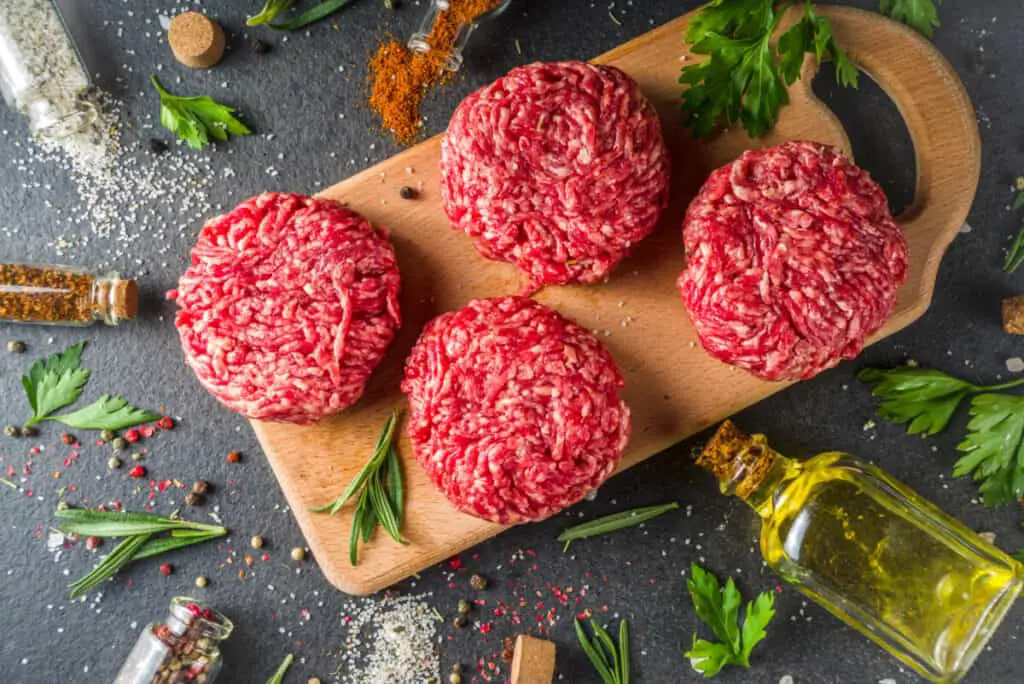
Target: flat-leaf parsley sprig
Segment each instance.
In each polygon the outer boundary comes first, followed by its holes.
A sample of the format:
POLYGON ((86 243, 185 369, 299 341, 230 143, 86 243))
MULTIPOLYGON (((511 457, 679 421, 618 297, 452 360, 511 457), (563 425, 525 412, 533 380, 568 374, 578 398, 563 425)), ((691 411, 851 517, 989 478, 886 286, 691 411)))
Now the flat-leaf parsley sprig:
POLYGON ((972 394, 967 436, 956 448, 965 454, 954 465, 954 476, 971 475, 978 484, 984 503, 990 506, 1010 503, 1024 495, 1024 397, 998 393, 1024 385, 1024 378, 1001 384, 983 386, 970 383, 938 370, 902 366, 891 369, 865 368, 857 375, 860 379, 873 385, 873 394, 882 399, 878 411, 883 418, 895 423, 907 425, 909 434, 934 434, 945 428, 961 402, 972 394))
POLYGON ((880 11, 884 14, 913 28, 927 37, 932 37, 935 28, 939 26, 938 12, 936 2, 941 3, 941 0, 881 0, 880 11))
POLYGON ((690 578, 687 583, 698 617, 712 629, 719 642, 712 642, 699 638, 694 634, 692 648, 686 654, 693 669, 707 678, 715 676, 728 664, 750 667, 750 655, 753 649, 766 635, 766 629, 774 615, 774 595, 770 592, 762 592, 754 601, 748 602, 742 626, 739 622, 739 613, 742 602, 742 597, 732 578, 728 579, 724 587, 720 587, 718 580, 713 574, 692 563, 690 578))
POLYGON ((206 96, 194 97, 175 96, 163 88, 155 75, 150 78, 160 97, 160 120, 162 125, 170 131, 175 133, 191 147, 195 149, 200 149, 209 144, 212 139, 222 142, 228 141, 228 135, 247 136, 252 131, 232 115, 235 110, 206 96))
POLYGON ((834 39, 829 19, 816 15, 811 0, 805 0, 803 17, 773 44, 772 38, 792 0, 778 3, 773 0, 713 0, 691 18, 685 37, 692 53, 707 56, 702 62, 683 67, 679 82, 688 86, 682 96, 686 124, 697 138, 707 137, 722 124, 729 125, 739 122, 751 137, 760 137, 775 126, 782 106, 789 103, 787 87, 799 79, 805 53, 814 54, 820 63, 826 56, 834 62, 838 82, 857 88, 859 72, 834 39))

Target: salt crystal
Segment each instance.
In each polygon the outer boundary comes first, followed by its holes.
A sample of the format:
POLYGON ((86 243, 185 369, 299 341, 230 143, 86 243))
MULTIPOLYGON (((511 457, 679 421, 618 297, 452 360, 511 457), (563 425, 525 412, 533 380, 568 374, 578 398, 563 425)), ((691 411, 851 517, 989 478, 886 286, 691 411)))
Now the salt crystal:
POLYGON ((1024 360, 1020 357, 1012 357, 1007 359, 1005 363, 1007 370, 1013 373, 1018 373, 1024 371, 1024 360))

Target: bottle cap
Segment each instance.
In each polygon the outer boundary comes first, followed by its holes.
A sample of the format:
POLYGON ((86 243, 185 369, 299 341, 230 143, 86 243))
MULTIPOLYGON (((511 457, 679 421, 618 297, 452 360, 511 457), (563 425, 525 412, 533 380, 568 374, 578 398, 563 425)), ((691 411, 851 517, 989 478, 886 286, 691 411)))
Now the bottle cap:
POLYGON ((112 291, 112 313, 115 320, 128 320, 133 319, 137 316, 139 295, 137 282, 133 280, 121 280, 119 279, 114 281, 112 291))
POLYGON ((218 63, 223 55, 226 45, 226 39, 223 29, 215 22, 203 14, 196 12, 185 12, 175 16, 171 21, 168 31, 168 42, 176 59, 183 64, 191 68, 209 68, 218 63))

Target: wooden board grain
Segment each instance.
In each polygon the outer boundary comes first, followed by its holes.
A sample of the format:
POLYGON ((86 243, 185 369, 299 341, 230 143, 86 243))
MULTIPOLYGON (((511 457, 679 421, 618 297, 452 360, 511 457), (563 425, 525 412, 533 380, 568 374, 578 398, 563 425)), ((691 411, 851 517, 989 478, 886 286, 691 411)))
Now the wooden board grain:
MULTIPOLYGON (((503 527, 460 514, 435 490, 415 462, 407 438, 399 440, 407 483, 406 535, 411 544, 399 547, 380 533, 362 551, 358 567, 348 562, 349 509, 335 517, 310 513, 308 509, 334 499, 365 462, 388 412, 404 403, 399 388, 403 362, 425 322, 437 314, 463 306, 471 298, 515 293, 523 282, 515 267, 481 259, 464 235, 451 230, 439 203, 439 139, 435 137, 325 191, 322 196, 338 199, 392 231, 402 274, 402 329, 359 403, 344 413, 310 427, 254 422, 255 430, 303 532, 326 577, 339 588, 354 595, 374 592, 501 532, 503 527), (423 190, 418 201, 398 200, 398 187, 418 184, 423 190)), ((604 285, 546 288, 537 299, 601 334, 627 379, 624 397, 633 411, 633 435, 621 471, 785 387, 762 381, 717 362, 702 351, 673 284, 684 263, 679 227, 686 205, 707 173, 752 146, 766 146, 790 139, 811 139, 851 149, 842 125, 810 91, 815 65, 808 59, 803 79, 790 90, 792 100, 772 134, 761 140, 751 141, 738 129, 697 144, 688 138, 680 122, 678 77, 687 17, 682 17, 596 59, 629 72, 659 112, 673 159, 672 202, 657 229, 604 285)), ((848 8, 823 7, 820 12, 832 19, 835 36, 851 58, 893 98, 908 125, 916 151, 918 178, 915 201, 900 219, 910 244, 911 268, 893 315, 876 339, 903 328, 921 315, 930 303, 939 261, 967 215, 976 190, 980 169, 980 142, 973 108, 955 72, 930 43, 905 27, 874 14, 848 8)))

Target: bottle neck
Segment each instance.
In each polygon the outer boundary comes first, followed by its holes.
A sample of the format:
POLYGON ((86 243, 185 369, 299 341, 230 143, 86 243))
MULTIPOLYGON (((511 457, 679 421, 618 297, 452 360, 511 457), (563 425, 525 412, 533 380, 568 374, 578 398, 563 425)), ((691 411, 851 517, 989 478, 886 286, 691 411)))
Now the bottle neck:
POLYGON ((800 471, 800 465, 771 448, 763 435, 747 435, 730 421, 725 421, 697 459, 697 464, 713 473, 719 481, 722 493, 736 496, 747 503, 764 519, 772 515, 774 494, 783 483, 796 477, 800 471))

